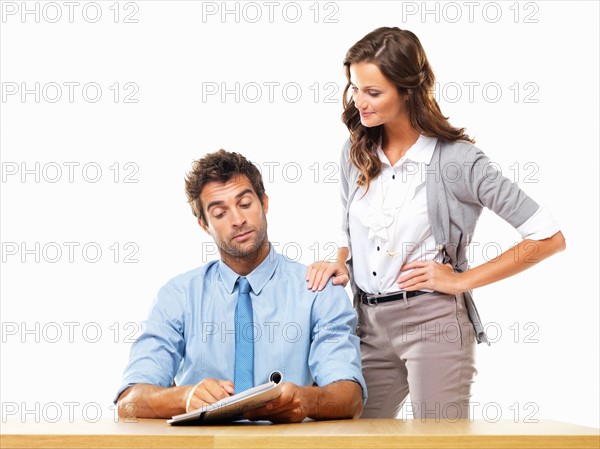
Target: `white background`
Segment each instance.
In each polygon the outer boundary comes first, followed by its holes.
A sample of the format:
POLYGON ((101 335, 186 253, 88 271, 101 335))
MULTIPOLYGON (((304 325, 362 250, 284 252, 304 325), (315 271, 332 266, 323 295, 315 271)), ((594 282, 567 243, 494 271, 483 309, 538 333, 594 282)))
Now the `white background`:
MULTIPOLYGON (((378 26, 397 26, 417 33, 437 76, 439 105, 455 126, 465 127, 476 143, 537 201, 550 207, 566 238, 568 250, 515 277, 476 291, 476 301, 494 345, 479 345, 473 397, 475 418, 520 420, 552 419, 599 427, 598 192, 598 2, 584 2, 309 2, 243 3, 138 1, 98 3, 2 2, 1 41, 1 151, 2 313, 1 392, 3 420, 10 414, 26 421, 80 418, 113 417, 110 407, 129 353, 128 335, 146 314, 157 290, 170 278, 214 258, 210 239, 199 229, 184 197, 183 178, 193 160, 220 148, 241 152, 262 168, 270 200, 269 237, 292 257, 306 264, 331 253, 340 222, 336 161, 347 131, 339 119, 344 81, 342 62, 348 47, 378 26), (23 6, 38 12, 22 15, 23 6), (102 95, 95 103, 95 85, 102 95), (225 7, 234 12, 221 16, 225 7)), ((519 241, 517 231, 486 210, 475 234, 471 265, 477 265, 519 241)))

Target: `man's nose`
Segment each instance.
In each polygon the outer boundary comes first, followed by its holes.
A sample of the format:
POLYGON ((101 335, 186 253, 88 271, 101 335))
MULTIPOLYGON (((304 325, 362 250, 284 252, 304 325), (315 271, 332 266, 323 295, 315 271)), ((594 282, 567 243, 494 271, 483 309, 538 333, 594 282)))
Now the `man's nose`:
POLYGON ((246 221, 245 215, 243 214, 241 210, 235 208, 232 212, 232 224, 235 226, 239 226, 243 225, 246 221))

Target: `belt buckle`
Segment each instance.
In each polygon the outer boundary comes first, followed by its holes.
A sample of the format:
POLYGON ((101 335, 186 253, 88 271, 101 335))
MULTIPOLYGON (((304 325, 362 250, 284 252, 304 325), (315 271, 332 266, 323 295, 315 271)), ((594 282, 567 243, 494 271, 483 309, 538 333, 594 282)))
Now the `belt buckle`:
POLYGON ((378 304, 377 298, 375 297, 370 297, 372 298, 366 297, 367 303, 367 305, 372 306, 374 306, 378 304))

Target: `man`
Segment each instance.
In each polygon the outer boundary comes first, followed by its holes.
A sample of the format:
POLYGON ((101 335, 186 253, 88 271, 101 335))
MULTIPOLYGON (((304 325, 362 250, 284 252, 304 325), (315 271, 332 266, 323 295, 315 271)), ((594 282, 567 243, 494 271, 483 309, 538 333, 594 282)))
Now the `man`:
POLYGON ((366 388, 361 374, 359 340, 354 334, 356 316, 342 287, 329 284, 322 292, 313 292, 306 288, 305 266, 290 261, 275 252, 267 237, 268 200, 259 170, 241 155, 220 150, 195 161, 186 181, 186 195, 199 224, 215 241, 219 248, 221 259, 175 277, 160 290, 139 338, 132 347, 129 361, 118 395, 119 415, 124 417, 165 418, 197 409, 254 386, 267 382, 271 371, 280 370, 284 379, 281 396, 258 409, 247 412, 246 418, 254 420, 265 419, 275 422, 300 422, 306 418, 319 419, 355 418, 360 416, 366 395, 366 388))

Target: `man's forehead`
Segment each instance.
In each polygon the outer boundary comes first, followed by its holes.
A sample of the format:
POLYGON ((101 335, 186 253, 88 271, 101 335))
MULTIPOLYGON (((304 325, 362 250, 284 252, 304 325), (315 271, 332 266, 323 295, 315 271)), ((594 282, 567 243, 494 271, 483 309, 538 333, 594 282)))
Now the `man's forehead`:
POLYGON ((242 192, 250 190, 250 194, 257 195, 249 179, 244 175, 235 175, 226 182, 216 181, 208 182, 203 188, 200 195, 201 200, 206 203, 213 201, 221 200, 225 201, 229 198, 234 198, 242 192))

